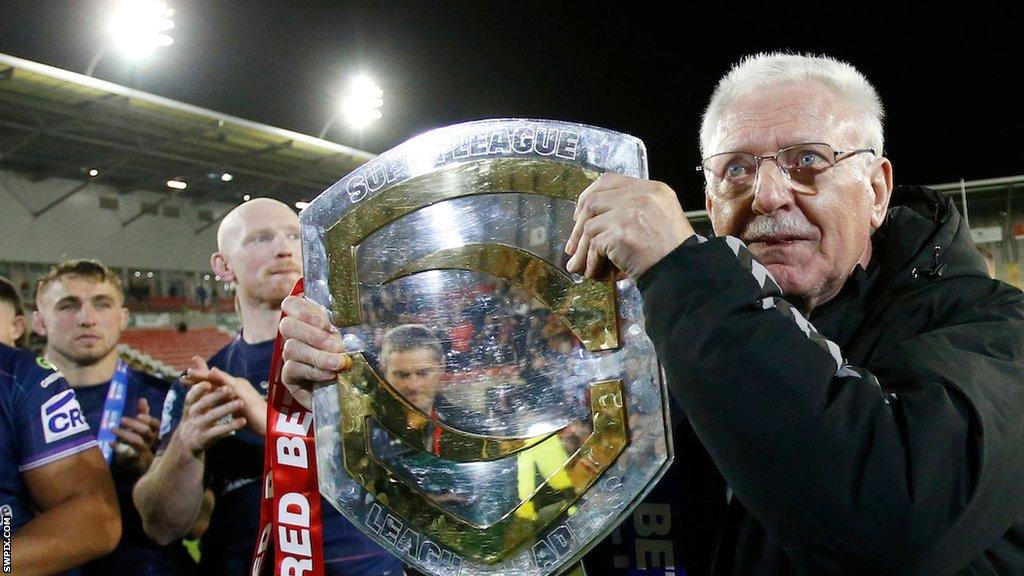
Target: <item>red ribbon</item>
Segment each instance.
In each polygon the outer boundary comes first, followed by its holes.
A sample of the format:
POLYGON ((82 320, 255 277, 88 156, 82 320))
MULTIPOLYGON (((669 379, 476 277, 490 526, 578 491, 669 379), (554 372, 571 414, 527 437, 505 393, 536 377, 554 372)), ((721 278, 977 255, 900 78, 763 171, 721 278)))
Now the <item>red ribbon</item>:
MULTIPOLYGON (((267 552, 273 542, 274 576, 322 576, 324 571, 321 511, 321 500, 318 486, 314 437, 313 414, 296 401, 281 381, 283 339, 278 331, 270 370, 267 412, 267 429, 264 460, 263 493, 260 514, 260 528, 250 572, 250 576, 261 576, 264 572, 267 552)), ((292 290, 292 296, 304 292, 301 277, 292 290)))

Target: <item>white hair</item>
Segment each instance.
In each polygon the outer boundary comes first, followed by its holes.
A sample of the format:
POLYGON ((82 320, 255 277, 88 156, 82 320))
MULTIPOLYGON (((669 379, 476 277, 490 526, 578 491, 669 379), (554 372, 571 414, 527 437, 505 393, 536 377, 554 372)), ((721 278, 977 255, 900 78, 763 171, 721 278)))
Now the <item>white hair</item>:
POLYGON ((865 145, 875 150, 878 155, 883 154, 883 106, 875 88, 862 73, 849 64, 831 57, 773 52, 746 56, 729 71, 719 82, 704 113, 700 133, 700 144, 702 157, 710 154, 709 146, 723 114, 737 98, 753 91, 808 80, 820 83, 833 90, 863 116, 862 130, 866 139, 865 145))

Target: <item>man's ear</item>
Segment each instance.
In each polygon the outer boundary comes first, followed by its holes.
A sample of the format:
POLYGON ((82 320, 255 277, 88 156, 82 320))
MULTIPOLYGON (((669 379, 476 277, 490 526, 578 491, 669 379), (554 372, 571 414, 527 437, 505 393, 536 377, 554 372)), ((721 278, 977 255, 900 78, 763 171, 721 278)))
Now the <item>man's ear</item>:
POLYGON ((41 314, 37 311, 34 311, 32 317, 32 325, 33 331, 42 336, 46 336, 47 334, 46 326, 41 314))
POLYGON ((882 157, 876 161, 871 169, 870 183, 872 195, 871 226, 875 229, 881 226, 884 221, 888 206, 894 186, 893 167, 888 158, 882 157))
POLYGON ((230 267, 225 254, 221 252, 214 252, 211 256, 210 262, 212 271, 224 282, 235 282, 235 277, 230 267))
POLYGON ((28 321, 25 315, 16 315, 13 319, 12 324, 14 328, 13 340, 17 342, 25 333, 28 327, 28 321))

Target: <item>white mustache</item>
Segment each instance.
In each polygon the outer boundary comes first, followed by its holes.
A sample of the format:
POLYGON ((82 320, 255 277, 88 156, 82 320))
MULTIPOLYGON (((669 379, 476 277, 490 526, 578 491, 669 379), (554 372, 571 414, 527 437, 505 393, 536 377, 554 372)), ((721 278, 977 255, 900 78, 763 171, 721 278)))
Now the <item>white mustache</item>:
POLYGON ((806 222, 799 221, 789 215, 770 216, 760 215, 751 220, 741 234, 740 238, 745 241, 768 237, 788 236, 804 238, 815 236, 815 229, 806 222))

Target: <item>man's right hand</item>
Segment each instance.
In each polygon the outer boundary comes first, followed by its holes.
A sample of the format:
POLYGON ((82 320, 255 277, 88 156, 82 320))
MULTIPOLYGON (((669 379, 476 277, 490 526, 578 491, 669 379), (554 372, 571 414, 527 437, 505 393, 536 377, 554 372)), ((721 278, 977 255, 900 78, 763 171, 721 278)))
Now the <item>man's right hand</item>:
POLYGON ((202 381, 208 382, 216 388, 223 387, 231 388, 235 397, 243 403, 240 413, 252 430, 261 436, 266 436, 266 416, 267 404, 265 399, 247 379, 229 374, 218 368, 210 369, 204 359, 199 356, 193 356, 192 364, 181 381, 193 384, 202 381))
POLYGON ((339 331, 330 323, 326 311, 316 303, 299 296, 288 296, 282 303, 282 309, 286 315, 281 321, 280 329, 284 342, 282 353, 282 381, 296 400, 310 409, 312 389, 316 384, 335 381, 338 372, 351 368, 351 359, 347 356, 339 331))
POLYGON ((212 442, 246 426, 246 419, 238 414, 242 408, 243 403, 230 386, 213 386, 210 382, 202 381, 190 386, 186 396, 181 420, 172 438, 172 442, 177 442, 192 455, 198 458, 212 442), (227 415, 235 415, 235 417, 224 422, 220 421, 227 415))

